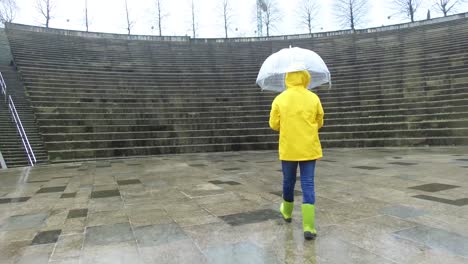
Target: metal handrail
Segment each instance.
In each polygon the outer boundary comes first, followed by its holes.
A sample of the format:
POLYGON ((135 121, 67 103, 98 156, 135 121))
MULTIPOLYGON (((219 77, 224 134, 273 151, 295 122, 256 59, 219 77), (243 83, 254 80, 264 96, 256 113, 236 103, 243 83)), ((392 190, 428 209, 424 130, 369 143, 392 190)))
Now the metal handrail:
POLYGON ((24 129, 19 116, 16 110, 13 100, 10 95, 8 96, 9 102, 9 108, 12 114, 13 120, 14 120, 17 127, 17 129, 21 137, 22 142, 28 156, 29 161, 32 167, 37 161, 24 129))
POLYGON ((0 169, 7 169, 7 166, 0 150, 0 169))
POLYGON ((2 73, 0 71, 0 80, 1 92, 4 96, 5 98, 5 104, 7 101, 7 95, 6 84, 3 77, 2 73))

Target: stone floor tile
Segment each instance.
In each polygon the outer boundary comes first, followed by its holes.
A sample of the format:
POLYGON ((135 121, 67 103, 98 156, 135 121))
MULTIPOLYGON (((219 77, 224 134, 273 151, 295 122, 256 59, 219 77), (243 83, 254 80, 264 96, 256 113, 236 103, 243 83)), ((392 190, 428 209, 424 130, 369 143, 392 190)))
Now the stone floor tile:
POLYGON ((49 264, 80 264, 80 258, 78 257, 74 258, 59 259, 52 261, 49 262, 49 264))
POLYGON ((85 232, 87 219, 85 218, 73 218, 69 219, 66 219, 62 229, 62 234, 65 235, 78 234, 82 234, 85 232))
POLYGON ((223 263, 230 264, 245 263, 247 264, 264 263, 280 264, 279 260, 275 256, 273 252, 269 252, 259 247, 254 244, 247 242, 239 243, 208 248, 209 249, 204 250, 204 253, 207 257, 209 263, 223 263))
POLYGON ((417 186, 409 187, 411 189, 419 190, 427 192, 437 192, 445 190, 447 190, 460 187, 461 186, 457 186, 448 184, 434 183, 429 183, 431 184, 426 184, 417 186))
POLYGON ((123 209, 124 205, 124 203, 121 197, 107 197, 109 198, 90 199, 88 208, 89 212, 112 211, 114 211, 118 210, 123 209))
POLYGON ((367 166, 354 166, 356 167, 352 167, 355 168, 365 170, 376 170, 383 169, 379 167, 367 166))
POLYGON ((47 244, 51 244, 56 243, 61 233, 61 230, 50 230, 48 231, 44 231, 37 233, 33 240, 32 241, 32 245, 47 244))
POLYGON ((394 205, 396 206, 385 207, 379 211, 385 214, 394 216, 406 219, 407 218, 412 218, 424 215, 428 213, 426 211, 415 208, 404 206, 398 205, 394 205))
POLYGON ((138 179, 129 179, 127 180, 119 180, 117 181, 118 185, 128 185, 137 184, 141 184, 141 181, 138 179))
POLYGON ((12 216, 6 220, 5 224, 0 227, 0 230, 4 231, 7 230, 16 230, 34 228, 39 228, 43 226, 48 216, 49 215, 44 213, 40 213, 38 214, 34 214, 18 215, 12 216))
POLYGON ((426 195, 416 195, 412 197, 416 198, 431 201, 437 202, 450 205, 459 206, 463 206, 468 205, 468 198, 465 198, 452 200, 438 197, 426 195))
POLYGON ((86 208, 84 209, 76 209, 70 210, 68 214, 67 219, 74 218, 87 217, 88 213, 88 209, 86 208))
POLYGON ((54 187, 45 187, 38 190, 37 193, 48 193, 63 192, 66 188, 66 186, 58 186, 54 187))
POLYGON ((171 242, 157 246, 151 247, 144 247, 140 249, 141 255, 144 263, 147 264, 159 263, 164 264, 180 263, 181 264, 193 264, 191 263, 204 264, 208 262, 206 258, 194 243, 190 240, 185 239, 171 242))
POLYGON ((83 253, 81 257, 81 264, 124 264, 128 263, 135 264, 141 264, 143 263, 135 242, 131 241, 132 242, 124 242, 108 245, 108 244, 100 246, 86 247, 83 249, 83 253))
POLYGON ((86 220, 87 226, 93 226, 106 225, 122 223, 129 223, 129 219, 125 211, 123 210, 117 210, 115 211, 108 211, 92 212, 88 214, 87 221, 86 220))
POLYGON ((150 225, 165 224, 173 223, 173 219, 167 214, 165 210, 159 209, 155 209, 153 210, 144 210, 132 211, 128 212, 128 216, 129 220, 133 227, 146 226, 150 225))
POLYGON ((55 244, 46 244, 42 245, 34 245, 23 248, 17 259, 14 263, 17 264, 32 264, 30 263, 39 264, 48 264, 50 256, 52 253, 55 246, 55 244))
POLYGON ((134 228, 135 236, 139 247, 152 247, 166 244, 175 241, 183 240, 188 238, 184 231, 176 224, 160 224, 162 225, 157 225, 143 226, 134 228))
MULTIPOLYGON (((465 158, 468 148, 458 147, 430 148, 324 149, 325 158, 337 162, 318 162, 316 170, 316 224, 318 239, 310 243, 304 241, 302 229, 301 194, 297 191, 292 223, 286 224, 278 213, 282 197, 271 192, 281 191, 282 177, 276 151, 246 152, 235 153, 234 157, 225 157, 217 153, 205 153, 143 158, 136 160, 141 165, 129 167, 123 163, 136 161, 130 160, 95 169, 99 162, 89 162, 78 168, 64 170, 63 165, 39 166, 31 168, 29 180, 22 182, 21 170, 7 170, 0 179, 0 209, 0 263, 86 263, 161 263, 209 263, 220 256, 234 254, 232 259, 248 257, 249 261, 264 258, 273 263, 372 263, 457 264, 466 263, 468 258, 462 255, 468 232, 466 221, 468 217, 466 171, 455 158, 465 158), (62 230, 57 243, 30 246, 37 233, 52 230, 62 230), (92 193, 110 190, 119 191, 120 195, 103 198, 91 198, 92 193), (421 190, 410 188, 439 182, 443 174, 443 184, 458 187, 440 190, 440 184, 421 190), (65 191, 37 193, 40 189, 66 186, 65 191), (11 198, 32 197, 25 201, 12 202, 11 198), (66 219, 71 211, 83 217, 66 219), (351 168, 361 166, 380 168, 373 170, 351 168), (123 185, 129 180, 138 180, 142 183, 123 185), (76 210, 88 208, 87 217, 76 210), (220 217, 233 220, 234 225, 227 224, 220 217), (84 247, 78 253, 80 239, 84 247), (204 164, 208 166, 189 166, 189 164, 204 164), (427 190, 438 190, 434 193, 423 193, 427 190), (240 169, 224 171, 230 168, 240 169)), ((299 180, 295 190, 301 190, 299 180)))
POLYGON ((233 226, 240 225, 255 223, 270 220, 274 220, 279 219, 281 218, 281 214, 277 211, 276 211, 269 209, 262 209, 264 210, 259 210, 229 215, 220 216, 219 218, 226 222, 227 223, 233 226))
POLYGON ((84 234, 75 234, 71 235, 61 235, 50 259, 52 261, 56 261, 64 259, 80 257, 81 251, 84 241, 84 234))
POLYGON ((107 225, 87 227, 86 232, 85 243, 85 247, 91 247, 101 245, 105 245, 112 244, 129 241, 134 241, 135 239, 132 232, 130 225, 127 223, 121 223, 119 224, 107 225))
POLYGON ((468 258, 468 237, 460 235, 456 233, 448 232, 446 230, 419 225, 412 228, 407 229, 396 232, 395 231, 395 235, 413 241, 432 247, 442 249, 451 252, 456 255, 462 256, 468 258))
POLYGON ((63 193, 60 198, 75 198, 77 194, 76 192, 72 193, 63 193))

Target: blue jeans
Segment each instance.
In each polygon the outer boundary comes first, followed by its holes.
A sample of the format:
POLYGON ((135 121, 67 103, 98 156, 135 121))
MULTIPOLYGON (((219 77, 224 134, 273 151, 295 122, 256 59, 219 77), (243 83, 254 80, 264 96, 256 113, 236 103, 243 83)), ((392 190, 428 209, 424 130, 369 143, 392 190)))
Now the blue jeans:
POLYGON ((294 189, 296 181, 296 176, 298 164, 300 168, 300 177, 302 189, 303 197, 303 204, 315 204, 315 200, 314 181, 316 160, 312 160, 310 161, 282 161, 283 181, 283 199, 288 202, 294 202, 294 189))

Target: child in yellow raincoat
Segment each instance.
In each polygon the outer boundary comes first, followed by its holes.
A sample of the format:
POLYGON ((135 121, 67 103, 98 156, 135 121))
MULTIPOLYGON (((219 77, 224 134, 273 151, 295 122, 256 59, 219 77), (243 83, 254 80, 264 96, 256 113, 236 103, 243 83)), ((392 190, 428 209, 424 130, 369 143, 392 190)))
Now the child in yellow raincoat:
POLYGON ((282 162, 283 180, 283 201, 281 205, 280 210, 284 218, 287 222, 291 222, 294 199, 294 189, 296 181, 296 172, 299 164, 300 169, 300 177, 303 195, 302 211, 304 236, 307 240, 316 238, 315 219, 315 202, 314 181, 316 160, 322 157, 322 150, 319 138, 318 131, 323 125, 324 112, 319 98, 316 94, 306 89, 311 79, 309 72, 305 71, 287 73, 285 78, 286 90, 276 97, 272 104, 269 123, 270 127, 280 133, 279 142, 279 158, 282 162))

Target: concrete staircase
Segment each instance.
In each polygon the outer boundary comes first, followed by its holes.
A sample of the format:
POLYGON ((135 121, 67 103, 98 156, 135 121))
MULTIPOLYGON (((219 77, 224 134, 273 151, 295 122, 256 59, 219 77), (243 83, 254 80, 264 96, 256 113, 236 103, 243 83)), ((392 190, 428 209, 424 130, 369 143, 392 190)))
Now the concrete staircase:
POLYGON ((11 24, 7 32, 15 60, 19 68, 43 135, 50 159, 54 161, 191 152, 252 150, 273 149, 277 148, 277 135, 268 128, 268 117, 271 103, 276 94, 261 91, 255 85, 255 79, 262 62, 272 53, 290 45, 312 49, 321 55, 331 70, 334 85, 330 91, 324 87, 317 90, 325 110, 325 126, 320 134, 324 147, 428 146, 435 145, 468 145, 468 41, 468 20, 463 18, 455 20, 395 30, 304 39, 219 43, 215 40, 198 40, 174 42, 117 39, 110 37, 87 37, 85 33, 76 36, 51 32, 34 32, 11 24))
MULTIPOLYGON (((38 163, 44 163, 48 161, 47 154, 44 147, 43 141, 38 129, 30 103, 25 94, 23 86, 16 71, 14 66, 9 65, 12 59, 7 38, 2 28, 0 31, 0 70, 7 86, 7 93, 12 96, 29 141, 34 152, 38 163)), ((0 150, 8 167, 29 166, 29 161, 21 139, 17 131, 16 125, 12 120, 11 114, 5 101, 3 96, 0 96, 0 150)))

